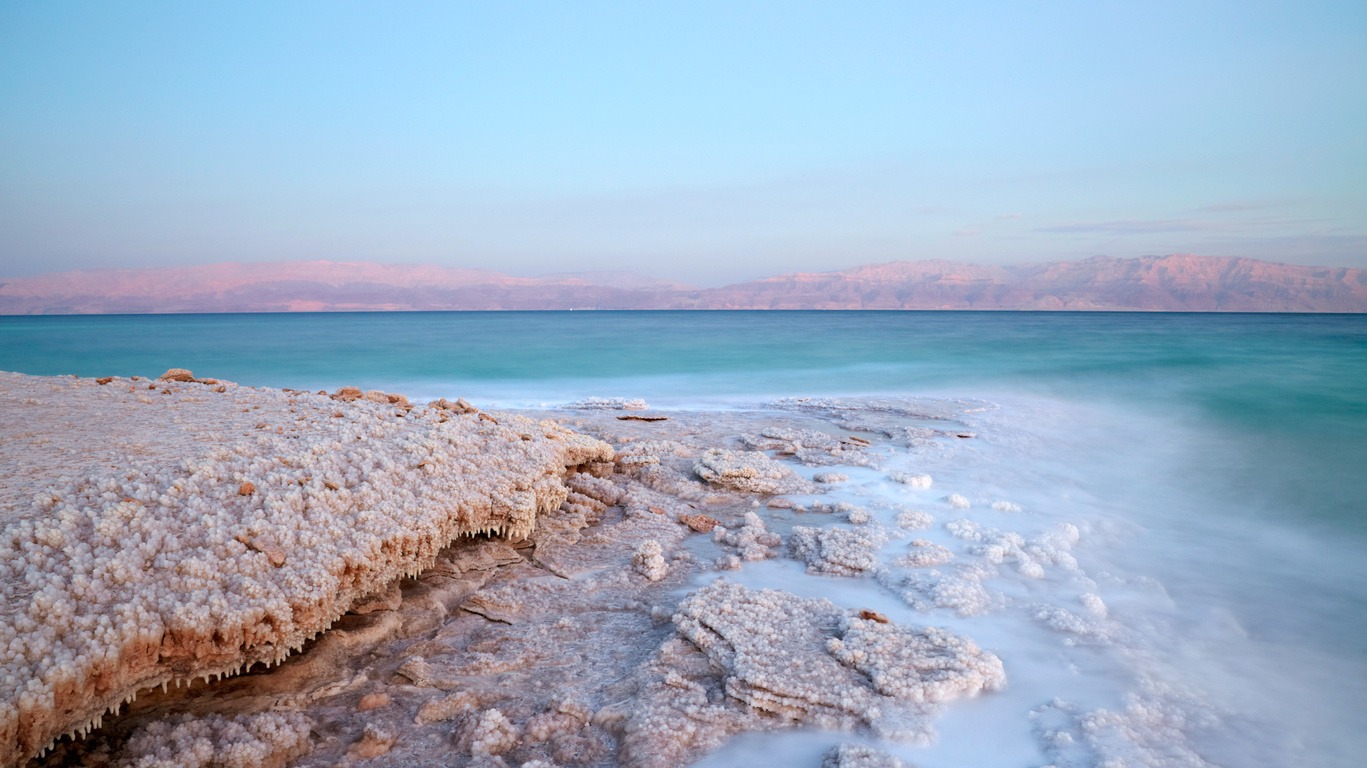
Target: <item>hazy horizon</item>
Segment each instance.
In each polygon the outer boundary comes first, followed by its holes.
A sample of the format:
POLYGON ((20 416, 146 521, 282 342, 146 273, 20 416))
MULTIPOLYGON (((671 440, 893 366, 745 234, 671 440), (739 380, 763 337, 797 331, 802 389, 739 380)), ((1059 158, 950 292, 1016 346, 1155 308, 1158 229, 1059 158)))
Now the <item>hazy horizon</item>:
POLYGON ((437 5, 302 4, 211 6, 142 1, 134 4, 6 4, 0 15, 0 259, 9 278, 62 270, 322 259, 489 269, 519 276, 617 270, 707 287, 793 271, 828 271, 887 261, 937 259, 986 265, 1186 253, 1312 265, 1367 266, 1367 6, 1346 2, 1136 6, 1059 3, 1047 7, 739 4, 437 5))

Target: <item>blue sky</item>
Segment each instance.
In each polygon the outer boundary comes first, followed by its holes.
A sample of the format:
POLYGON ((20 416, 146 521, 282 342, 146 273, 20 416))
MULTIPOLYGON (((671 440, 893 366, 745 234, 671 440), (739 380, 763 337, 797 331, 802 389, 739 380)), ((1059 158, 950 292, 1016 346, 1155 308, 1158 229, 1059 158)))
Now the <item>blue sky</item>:
POLYGON ((701 284, 891 260, 937 258, 982 263, 1193 253, 1367 268, 1367 2, 748 3, 90 3, 0 0, 0 273, 8 277, 62 269, 325 258, 481 267, 517 274, 622 269, 701 284))

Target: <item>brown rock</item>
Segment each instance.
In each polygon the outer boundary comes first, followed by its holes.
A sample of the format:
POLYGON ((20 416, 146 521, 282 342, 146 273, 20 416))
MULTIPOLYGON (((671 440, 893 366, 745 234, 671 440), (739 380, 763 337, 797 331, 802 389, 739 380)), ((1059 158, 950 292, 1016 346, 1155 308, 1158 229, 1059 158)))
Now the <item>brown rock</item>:
POLYGON ((226 392, 227 386, 222 384, 220 384, 212 388, 214 392, 221 393, 226 392))
POLYGON ((243 533, 234 538, 252 550, 265 554, 271 565, 277 568, 283 566, 286 560, 286 554, 283 548, 269 538, 258 536, 253 536, 243 533))
POLYGON ((679 522, 687 526, 695 531, 705 533, 710 532, 720 523, 716 519, 704 514, 681 514, 678 518, 679 522))
POLYGON ((868 609, 860 610, 859 618, 866 620, 871 620, 882 624, 886 624, 890 623, 889 618, 882 614, 868 609))
POLYGON ((350 386, 345 386, 338 389, 336 393, 331 396, 333 400, 340 400, 346 402, 350 402, 364 398, 364 393, 358 387, 350 386))
POLYGON ((496 425, 499 423, 496 419, 488 414, 483 412, 479 412, 479 419, 491 422, 496 425))
POLYGON ((114 377, 104 377, 95 379, 98 385, 105 385, 111 382, 114 377))
POLYGON ((189 370, 177 368, 173 368, 168 370, 159 377, 160 381, 181 382, 192 382, 195 380, 193 375, 189 370))
POLYGON ((357 706, 357 711, 364 712, 389 706, 392 702, 392 696, 384 692, 372 692, 361 697, 357 706))
POLYGON ((665 515, 666 511, 660 507, 654 506, 649 506, 648 509, 651 512, 658 515, 665 515))
POLYGON ((254 494, 256 489, 253 483, 249 481, 245 481, 240 486, 238 490, 239 495, 244 496, 248 496, 254 494))
POLYGON ((848 442, 864 446, 872 445, 870 441, 864 438, 852 435, 850 435, 845 438, 848 442))
POLYGON ((648 422, 653 422, 664 421, 669 418, 665 416, 653 415, 641 415, 630 414, 626 415, 620 415, 616 417, 619 420, 624 420, 648 422))

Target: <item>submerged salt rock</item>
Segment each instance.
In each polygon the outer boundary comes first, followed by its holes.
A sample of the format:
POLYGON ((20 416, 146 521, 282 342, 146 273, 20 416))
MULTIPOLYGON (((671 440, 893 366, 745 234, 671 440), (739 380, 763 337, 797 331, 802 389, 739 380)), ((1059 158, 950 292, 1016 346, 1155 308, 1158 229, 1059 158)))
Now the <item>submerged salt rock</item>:
POLYGON ((895 482, 917 489, 926 489, 931 487, 933 483, 931 476, 927 474, 895 473, 888 477, 895 482))
POLYGON ((821 768, 905 768, 906 764, 898 758, 887 753, 865 745, 849 744, 841 744, 827 752, 823 759, 821 768))
POLYGON ((971 507, 971 502, 961 494, 953 493, 946 496, 943 500, 953 508, 958 509, 967 509, 971 507))
POLYGON ((777 555, 778 549, 782 542, 778 535, 768 531, 762 518, 754 512, 746 512, 743 525, 733 530, 717 524, 712 530, 713 540, 717 543, 734 549, 739 557, 746 561, 758 561, 771 558, 777 555))
POLYGON ((563 479, 569 468, 612 459, 611 447, 548 423, 510 416, 502 426, 468 419, 394 418, 392 406, 358 402, 347 405, 265 389, 234 388, 211 401, 171 398, 139 403, 136 394, 94 385, 67 388, 51 397, 61 408, 27 407, 25 393, 46 390, 45 379, 0 373, 0 424, 24 421, 34 436, 79 418, 78 445, 16 438, 0 446, 0 455, 25 471, 0 475, 0 543, 14 555, 0 558, 0 605, 12 606, 0 629, 0 766, 33 756, 62 734, 81 731, 144 688, 232 674, 258 662, 278 662, 329 627, 359 600, 433 564, 439 551, 458 537, 486 534, 526 538, 540 515, 558 509, 570 493, 563 479), (113 464, 105 446, 137 443, 113 464), (238 495, 243 478, 251 477, 255 493, 238 495), (345 420, 330 417, 339 406, 348 410, 345 420))
POLYGON ((896 565, 915 568, 938 566, 954 560, 954 554, 948 548, 925 539, 915 539, 910 542, 907 554, 897 560, 896 565))
POLYGON ((646 410, 650 407, 643 399, 629 399, 618 397, 590 397, 569 404, 563 407, 570 410, 646 410))
POLYGON ((698 458, 693 467, 695 473, 705 481, 713 485, 748 493, 777 494, 807 491, 809 486, 794 474, 792 470, 762 453, 754 451, 733 451, 722 449, 708 449, 698 458))
POLYGON ((299 712, 269 712, 231 717, 212 715, 201 717, 185 714, 150 723, 140 728, 131 735, 113 765, 117 768, 214 768, 231 766, 245 768, 285 765, 310 751, 310 732, 313 722, 299 712))
POLYGON ((918 721, 909 715, 930 713, 947 698, 1000 688, 1005 679, 1000 661, 970 641, 942 629, 906 627, 862 618, 825 600, 809 600, 775 590, 757 590, 720 580, 684 598, 673 618, 677 632, 704 653, 725 676, 724 691, 729 698, 802 726, 847 730, 867 726, 882 737, 923 742, 930 735, 915 726, 918 721))

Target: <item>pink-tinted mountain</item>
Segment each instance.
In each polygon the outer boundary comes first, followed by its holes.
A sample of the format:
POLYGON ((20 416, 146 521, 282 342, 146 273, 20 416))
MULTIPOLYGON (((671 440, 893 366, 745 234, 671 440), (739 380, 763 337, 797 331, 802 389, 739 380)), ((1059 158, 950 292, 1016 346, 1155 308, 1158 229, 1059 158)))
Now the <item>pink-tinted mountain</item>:
POLYGON ((1367 270, 1282 264, 1248 259, 1171 255, 1161 257, 1092 259, 1024 265, 974 265, 943 261, 894 262, 831 272, 794 273, 716 288, 700 289, 626 273, 570 273, 535 278, 513 277, 495 272, 437 267, 324 261, 214 265, 176 268, 66 272, 0 281, 0 314, 41 314, 415 310, 691 309, 902 309, 1367 312, 1367 270))

